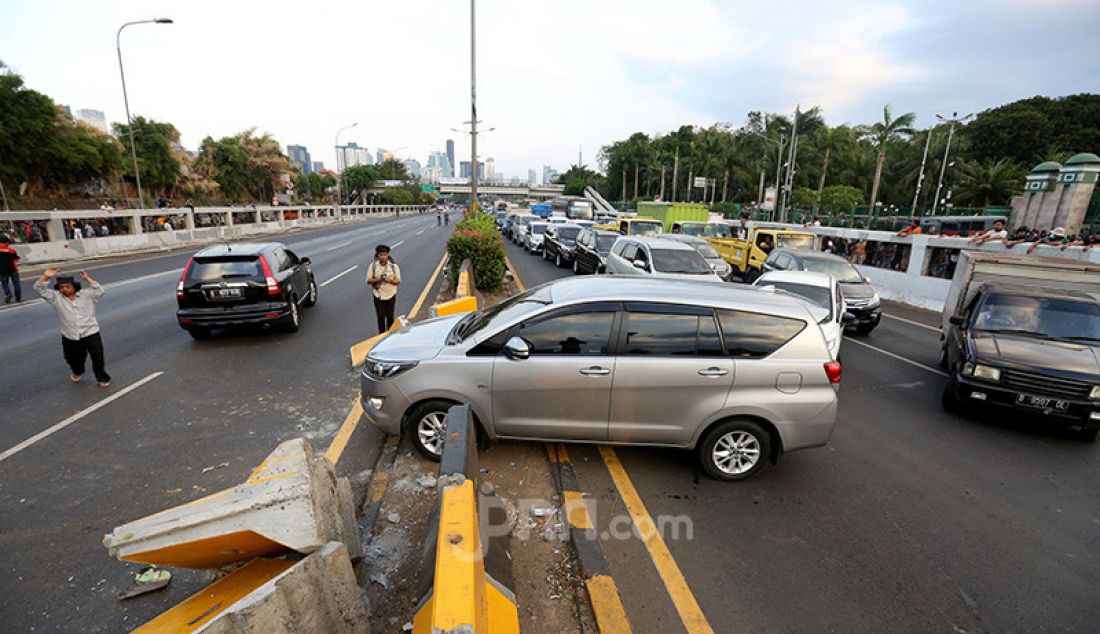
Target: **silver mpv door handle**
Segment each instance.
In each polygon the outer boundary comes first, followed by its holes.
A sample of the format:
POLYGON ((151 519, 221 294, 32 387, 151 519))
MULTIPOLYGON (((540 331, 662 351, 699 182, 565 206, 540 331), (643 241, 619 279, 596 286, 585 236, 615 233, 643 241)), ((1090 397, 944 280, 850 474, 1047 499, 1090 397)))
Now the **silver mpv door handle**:
POLYGON ((582 375, 595 376, 599 376, 611 374, 611 370, 603 367, 594 366, 589 368, 578 370, 582 375))
POLYGON ((718 377, 723 376, 728 374, 728 370, 723 369, 715 367, 704 369, 698 371, 699 375, 707 377, 718 377))

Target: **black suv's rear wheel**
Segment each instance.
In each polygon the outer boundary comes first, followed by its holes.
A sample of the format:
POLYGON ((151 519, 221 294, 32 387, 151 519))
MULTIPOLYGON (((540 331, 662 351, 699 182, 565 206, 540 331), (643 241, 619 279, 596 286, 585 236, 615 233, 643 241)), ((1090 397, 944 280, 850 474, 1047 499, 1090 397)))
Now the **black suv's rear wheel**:
POLYGON ((316 283, 312 276, 309 278, 309 285, 306 298, 303 303, 307 307, 311 307, 316 305, 318 297, 318 288, 316 283))
POLYGON ((718 425, 709 431, 699 446, 699 456, 703 467, 709 476, 718 480, 731 481, 743 480, 753 476, 765 467, 771 454, 771 437, 758 423, 748 420, 731 420, 718 425))
POLYGON ((292 294, 289 300, 290 304, 290 315, 285 318, 284 329, 288 332, 297 332, 300 328, 300 314, 298 306, 297 297, 292 294))

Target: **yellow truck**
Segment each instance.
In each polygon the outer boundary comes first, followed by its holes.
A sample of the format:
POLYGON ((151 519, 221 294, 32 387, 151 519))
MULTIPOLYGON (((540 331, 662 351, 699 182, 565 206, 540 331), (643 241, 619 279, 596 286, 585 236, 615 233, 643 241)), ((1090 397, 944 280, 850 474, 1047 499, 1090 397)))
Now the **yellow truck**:
POLYGON ((817 237, 811 233, 785 228, 784 227, 749 227, 747 237, 720 238, 705 236, 705 238, 734 269, 734 275, 739 274, 745 282, 752 283, 761 273, 762 263, 774 248, 782 248, 804 250, 814 250, 817 237))

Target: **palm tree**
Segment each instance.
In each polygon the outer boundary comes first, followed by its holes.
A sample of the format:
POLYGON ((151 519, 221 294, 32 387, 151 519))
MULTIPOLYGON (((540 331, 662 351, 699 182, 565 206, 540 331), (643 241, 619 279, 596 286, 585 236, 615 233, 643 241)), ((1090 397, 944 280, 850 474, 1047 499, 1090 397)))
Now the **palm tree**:
POLYGON ((955 199, 964 205, 985 207, 992 204, 1005 204, 1021 189, 1020 185, 1023 180, 1023 170, 1015 163, 1009 159, 994 160, 988 159, 983 162, 963 162, 959 170, 961 175, 955 187, 955 199))
POLYGON ((877 151, 877 160, 870 199, 870 209, 873 210, 877 201, 883 167, 886 155, 886 146, 890 143, 914 135, 912 125, 915 119, 915 113, 909 112, 894 118, 892 117, 889 104, 883 107, 883 120, 863 129, 861 134, 865 139, 869 140, 877 151))
POLYGON ((832 127, 825 126, 818 129, 814 136, 814 142, 818 150, 823 152, 822 170, 818 184, 817 193, 819 199, 824 188, 829 167, 831 154, 836 151, 840 151, 848 147, 852 142, 852 130, 846 126, 832 127))

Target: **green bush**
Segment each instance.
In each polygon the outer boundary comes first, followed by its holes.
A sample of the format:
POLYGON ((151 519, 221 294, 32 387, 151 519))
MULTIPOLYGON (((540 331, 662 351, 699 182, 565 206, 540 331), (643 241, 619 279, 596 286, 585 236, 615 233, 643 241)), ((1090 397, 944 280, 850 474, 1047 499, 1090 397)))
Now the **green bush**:
POLYGON ((456 283, 461 263, 467 258, 471 259, 475 285, 479 291, 494 292, 501 290, 506 265, 503 241, 493 216, 486 214, 476 214, 457 224, 454 234, 448 239, 449 269, 452 286, 456 283))

